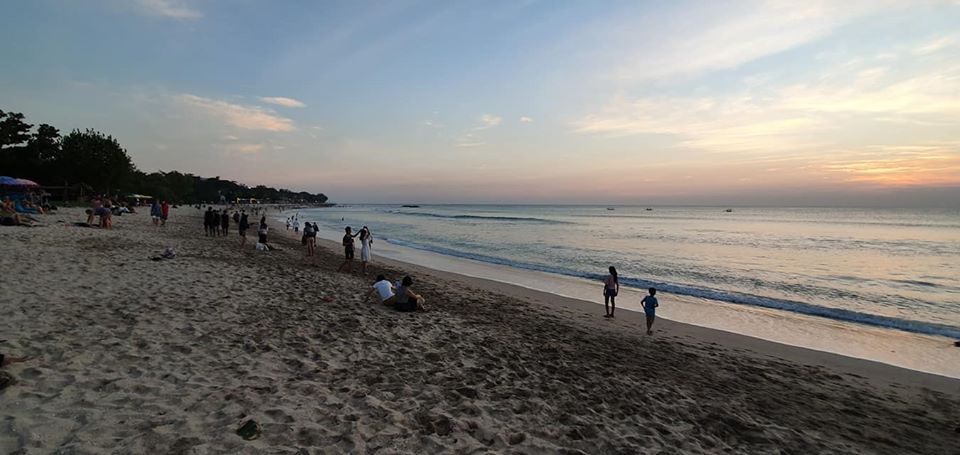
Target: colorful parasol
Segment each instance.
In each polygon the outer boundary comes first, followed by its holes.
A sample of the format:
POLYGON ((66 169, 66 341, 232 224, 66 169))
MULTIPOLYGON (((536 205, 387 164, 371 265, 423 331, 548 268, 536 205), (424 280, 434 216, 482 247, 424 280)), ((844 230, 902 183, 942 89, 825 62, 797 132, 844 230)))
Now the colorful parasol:
POLYGON ((36 187, 40 186, 39 184, 31 180, 18 178, 14 180, 16 180, 16 186, 29 187, 36 187))

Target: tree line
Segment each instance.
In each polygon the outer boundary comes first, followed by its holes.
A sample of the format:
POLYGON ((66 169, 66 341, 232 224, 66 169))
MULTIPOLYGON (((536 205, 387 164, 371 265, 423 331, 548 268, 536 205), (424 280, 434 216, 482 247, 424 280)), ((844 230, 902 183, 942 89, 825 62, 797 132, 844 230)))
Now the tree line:
POLYGON ((0 110, 0 174, 33 180, 42 185, 60 187, 79 186, 92 193, 114 195, 132 193, 144 194, 177 203, 217 202, 222 197, 229 201, 239 198, 253 198, 263 202, 281 202, 326 203, 327 197, 321 193, 297 192, 260 185, 252 187, 217 177, 207 178, 177 171, 146 173, 138 170, 125 150, 115 138, 92 129, 76 130, 62 136, 57 128, 47 124, 41 124, 34 130, 34 125, 28 124, 23 114, 0 110))

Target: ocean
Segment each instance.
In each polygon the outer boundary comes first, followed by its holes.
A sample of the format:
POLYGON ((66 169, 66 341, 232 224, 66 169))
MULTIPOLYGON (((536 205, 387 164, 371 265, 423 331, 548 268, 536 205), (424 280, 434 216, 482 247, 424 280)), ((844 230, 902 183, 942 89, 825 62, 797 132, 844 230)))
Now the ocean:
POLYGON ((665 294, 726 304, 731 311, 757 309, 925 335, 960 339, 960 209, 915 209, 767 208, 594 206, 428 205, 407 208, 394 205, 360 205, 299 211, 300 219, 318 222, 328 238, 338 238, 344 226, 369 226, 376 240, 397 246, 516 270, 541 272, 583 281, 601 281, 610 265, 617 267, 622 285, 641 290, 653 286, 665 294))

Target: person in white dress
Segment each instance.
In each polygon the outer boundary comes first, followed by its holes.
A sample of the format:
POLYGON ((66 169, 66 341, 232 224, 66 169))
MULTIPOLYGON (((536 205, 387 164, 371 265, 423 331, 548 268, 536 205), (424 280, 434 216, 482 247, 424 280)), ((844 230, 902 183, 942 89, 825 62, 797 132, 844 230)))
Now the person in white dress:
POLYGON ((367 265, 371 258, 371 249, 373 241, 372 235, 367 227, 364 225, 360 232, 359 236, 361 243, 361 259, 362 273, 367 274, 367 265))

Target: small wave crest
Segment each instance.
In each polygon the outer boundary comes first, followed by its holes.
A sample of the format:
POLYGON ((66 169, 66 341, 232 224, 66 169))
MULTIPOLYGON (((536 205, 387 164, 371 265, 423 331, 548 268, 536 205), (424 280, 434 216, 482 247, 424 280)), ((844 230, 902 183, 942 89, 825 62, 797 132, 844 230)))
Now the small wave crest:
POLYGON ((545 224, 572 224, 574 223, 564 221, 530 217, 496 216, 474 215, 449 215, 425 212, 409 212, 394 210, 387 213, 413 216, 449 219, 498 221, 505 222, 519 222, 545 224))
MULTIPOLYGON (((836 308, 832 308, 796 301, 676 284, 672 284, 622 277, 620 282, 628 286, 641 289, 653 287, 665 292, 730 303, 767 308, 871 326, 887 328, 921 334, 942 336, 956 339, 960 338, 960 328, 941 324, 915 321, 836 308)), ((465 252, 453 249, 416 243, 390 238, 388 242, 398 245, 471 260, 522 269, 531 270, 594 280, 602 280, 604 275, 587 273, 566 268, 519 262, 486 255, 465 252)))

